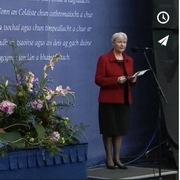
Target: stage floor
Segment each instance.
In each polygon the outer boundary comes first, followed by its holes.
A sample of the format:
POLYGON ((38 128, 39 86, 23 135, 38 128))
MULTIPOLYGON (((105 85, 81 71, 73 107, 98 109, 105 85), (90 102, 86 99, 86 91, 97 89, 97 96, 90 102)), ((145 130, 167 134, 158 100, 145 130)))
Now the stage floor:
MULTIPOLYGON (((160 171, 156 168, 150 168, 142 167, 128 166, 128 169, 126 170, 120 169, 110 170, 105 167, 95 168, 89 168, 88 171, 88 180, 109 179, 144 179, 153 178, 153 179, 157 177, 158 178, 159 178, 161 174, 161 177, 174 177, 170 179, 177 180, 176 179, 178 172, 179 171, 173 170, 160 169, 160 171)), ((169 180, 169 178, 167 178, 168 180, 169 180)))

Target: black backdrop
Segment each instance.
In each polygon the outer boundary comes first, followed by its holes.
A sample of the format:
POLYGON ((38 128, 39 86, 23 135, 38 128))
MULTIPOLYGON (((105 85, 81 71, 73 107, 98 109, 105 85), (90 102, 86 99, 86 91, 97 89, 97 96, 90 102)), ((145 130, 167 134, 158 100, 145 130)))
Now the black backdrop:
POLYGON ((153 13, 153 41, 155 52, 155 58, 157 74, 160 83, 165 96, 167 100, 167 104, 161 95, 162 108, 164 115, 166 126, 167 131, 169 136, 169 139, 176 163, 178 166, 178 141, 179 143, 178 136, 178 95, 178 64, 179 66, 178 57, 178 9, 179 5, 177 0, 168 1, 160 0, 154 0, 153 13), (170 16, 170 20, 164 24, 158 23, 155 17, 157 13, 162 11, 166 11, 170 16), (169 34, 169 38, 166 46, 162 46, 156 42, 169 34))

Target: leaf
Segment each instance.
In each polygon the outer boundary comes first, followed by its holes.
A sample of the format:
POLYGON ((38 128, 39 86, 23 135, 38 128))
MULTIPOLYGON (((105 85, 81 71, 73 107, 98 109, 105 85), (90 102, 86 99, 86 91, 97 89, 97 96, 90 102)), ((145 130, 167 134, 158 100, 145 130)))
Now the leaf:
POLYGON ((38 132, 38 137, 41 138, 45 138, 45 130, 43 126, 39 124, 36 124, 35 127, 37 134, 38 132))
POLYGON ((21 148, 25 147, 25 141, 22 140, 22 137, 19 132, 8 132, 4 133, 0 133, 0 143, 4 142, 6 143, 13 148, 21 148))

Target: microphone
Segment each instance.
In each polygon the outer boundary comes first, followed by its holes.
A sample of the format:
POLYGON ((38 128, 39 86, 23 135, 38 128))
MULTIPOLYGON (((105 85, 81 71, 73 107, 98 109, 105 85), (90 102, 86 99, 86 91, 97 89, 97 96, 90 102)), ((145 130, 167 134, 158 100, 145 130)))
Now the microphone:
POLYGON ((136 47, 132 47, 131 50, 132 52, 143 51, 150 50, 148 49, 152 50, 152 48, 146 47, 142 48, 136 47))

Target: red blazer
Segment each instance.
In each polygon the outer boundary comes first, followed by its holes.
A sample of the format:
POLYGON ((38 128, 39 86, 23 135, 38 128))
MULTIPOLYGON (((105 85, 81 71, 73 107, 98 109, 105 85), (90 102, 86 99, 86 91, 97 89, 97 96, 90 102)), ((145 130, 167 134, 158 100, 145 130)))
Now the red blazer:
MULTIPOLYGON (((118 77, 123 75, 123 68, 117 61, 114 55, 113 51, 112 49, 109 53, 104 55, 100 56, 98 61, 97 66, 95 77, 95 82, 100 88, 99 96, 98 100, 99 102, 110 103, 124 103, 124 85, 117 82, 118 77)), ((128 75, 128 76, 132 76, 134 72, 133 71, 133 59, 129 56, 128 56, 124 53, 123 52, 124 64, 125 68, 128 75)), ((131 86, 135 84, 130 81, 128 81, 128 100, 130 105, 132 102, 132 97, 131 86)))

